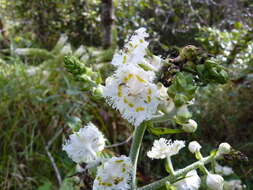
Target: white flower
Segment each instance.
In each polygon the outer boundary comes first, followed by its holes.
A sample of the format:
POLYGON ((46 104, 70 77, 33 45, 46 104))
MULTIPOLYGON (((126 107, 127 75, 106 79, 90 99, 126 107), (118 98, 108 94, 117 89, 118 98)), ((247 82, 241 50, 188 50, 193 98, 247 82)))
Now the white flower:
POLYGON ((128 64, 131 64, 136 65, 143 62, 144 57, 146 54, 146 49, 148 45, 148 42, 144 39, 149 36, 148 35, 145 28, 141 28, 137 30, 136 29, 135 33, 125 45, 123 50, 115 54, 113 58, 112 63, 115 66, 120 66, 128 64))
POLYGON ((201 182, 201 180, 196 171, 197 170, 193 170, 187 173, 185 178, 173 184, 175 186, 177 190, 195 190, 199 189, 201 182))
POLYGON ((74 162, 79 163, 83 162, 87 163, 93 161, 97 159, 97 153, 103 150, 105 145, 105 138, 104 138, 102 133, 98 130, 94 124, 90 123, 88 123, 88 125, 83 128, 79 129, 79 131, 71 135, 70 136, 69 138, 63 146, 63 150, 67 152, 68 155, 74 162))
POLYGON ((126 66, 118 68, 113 76, 106 79, 106 85, 103 91, 103 95, 106 99, 107 103, 111 105, 121 113, 123 118, 127 120, 135 126, 139 126, 142 122, 146 120, 150 120, 154 115, 157 109, 158 104, 160 103, 159 98, 159 93, 156 85, 152 83, 154 77, 153 72, 147 72, 140 68, 136 67, 132 65, 126 65, 126 66))
POLYGON ((156 56, 154 54, 150 60, 150 66, 151 66, 153 70, 157 71, 162 67, 162 63, 163 59, 159 56, 156 56))
POLYGON ((126 190, 130 189, 130 185, 129 183, 131 179, 131 174, 132 166, 130 158, 125 156, 122 156, 118 157, 113 157, 104 163, 98 168, 96 177, 93 186, 93 190, 126 190))
POLYGON ((233 174, 234 172, 232 168, 227 166, 223 166, 223 175, 226 176, 233 174))
POLYGON ((227 190, 242 190, 246 188, 246 185, 243 185, 241 181, 242 180, 229 180, 231 181, 226 181, 224 185, 224 189, 227 190))
POLYGON ((144 65, 154 71, 156 71, 161 67, 162 63, 162 59, 158 56, 148 56, 146 51, 149 43, 144 39, 149 36, 148 35, 145 28, 139 28, 125 45, 123 49, 118 52, 115 53, 112 60, 111 64, 117 67, 120 67, 124 65, 128 65, 128 64, 137 66, 140 64, 144 65))
POLYGON ((214 168, 216 173, 222 174, 223 172, 223 167, 217 163, 215 163, 215 168, 214 168))
POLYGON ((193 141, 189 143, 188 148, 190 152, 194 154, 195 153, 200 151, 201 147, 201 146, 197 141, 193 141))
POLYGON ((155 140, 152 149, 147 154, 147 156, 153 159, 164 159, 164 158, 172 156, 178 154, 179 150, 186 146, 184 141, 176 140, 173 143, 171 140, 167 140, 164 138, 160 138, 159 140, 155 140))
POLYGON ((197 125, 196 121, 195 121, 191 119, 190 120, 189 118, 188 123, 186 123, 182 124, 182 129, 186 132, 192 133, 196 131, 198 125, 197 125))
POLYGON ((234 173, 232 168, 231 168, 227 166, 222 166, 217 163, 215 165, 215 172, 220 174, 226 176, 230 175, 234 173))
POLYGON ((206 181, 207 186, 212 190, 222 190, 223 188, 224 183, 224 179, 222 178, 223 177, 217 174, 210 174, 210 172, 207 176, 206 181))

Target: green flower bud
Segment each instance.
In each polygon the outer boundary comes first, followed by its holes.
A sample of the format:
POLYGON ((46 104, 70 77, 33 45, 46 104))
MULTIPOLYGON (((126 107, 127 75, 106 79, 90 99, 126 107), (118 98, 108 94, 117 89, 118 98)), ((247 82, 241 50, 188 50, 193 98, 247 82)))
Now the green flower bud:
POLYGON ((190 119, 189 119, 188 123, 186 123, 182 125, 182 129, 186 132, 191 133, 195 132, 197 130, 197 126, 198 126, 196 122, 194 120, 190 119))
POLYGON ((104 87, 105 86, 99 85, 98 86, 93 88, 92 91, 92 95, 96 98, 102 98, 103 97, 103 93, 104 87))

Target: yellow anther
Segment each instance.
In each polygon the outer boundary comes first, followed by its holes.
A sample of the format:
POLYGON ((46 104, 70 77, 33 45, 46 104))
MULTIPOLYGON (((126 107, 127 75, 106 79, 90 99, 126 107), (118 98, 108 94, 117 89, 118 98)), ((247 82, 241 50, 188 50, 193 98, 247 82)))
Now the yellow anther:
POLYGON ((141 76, 135 75, 138 81, 144 83, 146 81, 144 80, 140 77, 141 76))
POLYGON ((134 107, 134 104, 130 103, 128 103, 129 107, 134 107))
POLYGON ((144 107, 138 107, 134 110, 137 112, 144 111, 144 107))
POLYGON ((122 97, 122 86, 120 84, 118 87, 118 97, 122 97))
POLYGON ((148 91, 148 95, 151 95, 152 93, 152 91, 149 87, 148 91))
POLYGON ((127 60, 126 54, 123 58, 123 64, 126 64, 126 58, 127 60))
POLYGON ((147 99, 147 103, 150 103, 151 102, 151 98, 148 94, 147 99))

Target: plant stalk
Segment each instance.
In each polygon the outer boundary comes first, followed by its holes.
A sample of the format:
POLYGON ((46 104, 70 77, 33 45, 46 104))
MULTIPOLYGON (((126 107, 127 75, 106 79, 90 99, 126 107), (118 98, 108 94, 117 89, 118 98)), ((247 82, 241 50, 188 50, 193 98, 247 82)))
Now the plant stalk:
POLYGON ((132 178, 132 186, 131 190, 136 190, 137 188, 136 174, 137 168, 138 159, 141 145, 144 134, 147 127, 147 123, 145 122, 144 121, 141 125, 135 128, 133 139, 130 152, 130 157, 133 165, 132 178))
POLYGON ((175 173, 174 168, 172 163, 171 158, 169 155, 167 158, 167 161, 169 172, 173 177, 175 173))
POLYGON ((175 171, 174 176, 171 175, 166 177, 162 179, 145 186, 140 188, 137 189, 139 190, 156 190, 164 186, 168 180, 171 184, 175 182, 177 182, 176 181, 178 177, 186 175, 189 171, 199 168, 215 159, 215 156, 211 155, 211 156, 206 157, 201 160, 197 161, 186 167, 177 171, 175 171))

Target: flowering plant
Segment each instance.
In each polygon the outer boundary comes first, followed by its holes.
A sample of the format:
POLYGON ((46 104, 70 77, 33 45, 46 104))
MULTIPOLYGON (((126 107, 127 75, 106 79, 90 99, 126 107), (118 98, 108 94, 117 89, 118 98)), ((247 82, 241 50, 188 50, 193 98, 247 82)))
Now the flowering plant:
MULTIPOLYGON (((188 147, 189 151, 195 155, 197 161, 181 169, 175 169, 172 160, 172 156, 179 154, 180 149, 184 148, 187 144, 182 140, 174 140, 162 138, 155 140, 152 149, 147 152, 147 156, 152 159, 166 159, 166 166, 169 176, 142 187, 137 186, 136 174, 139 152, 144 134, 146 130, 156 135, 179 133, 187 132, 192 133, 196 131, 197 127, 197 122, 192 119, 192 115, 188 108, 189 105, 194 103, 194 97, 199 87, 210 83, 217 84, 224 84, 228 79, 228 75, 225 68, 215 59, 204 55, 199 48, 191 45, 182 48, 178 57, 164 59, 151 53, 148 49, 149 44, 147 40, 148 35, 145 28, 139 28, 131 37, 123 49, 115 53, 111 64, 116 67, 113 75, 108 77, 103 84, 99 74, 76 58, 71 56, 65 58, 65 63, 67 70, 73 74, 79 80, 85 82, 85 89, 91 91, 93 96, 100 99, 104 98, 107 103, 115 109, 119 111, 123 118, 133 125, 135 128, 130 152, 128 156, 122 156, 107 158, 103 157, 102 152, 105 147, 105 138, 95 125, 91 123, 70 135, 70 139, 63 145, 63 148, 74 162, 81 164, 85 163, 86 167, 82 170, 90 170, 94 173, 94 168, 97 168, 93 185, 93 190, 154 190, 165 186, 167 189, 190 190, 200 189, 201 179, 198 175, 197 168, 204 174, 207 187, 214 190, 222 189, 225 183, 222 175, 229 175, 234 172, 231 168, 219 166, 217 161, 224 158, 224 155, 229 155, 232 151, 231 145, 225 143, 221 143, 217 150, 212 151, 207 157, 203 157, 200 151, 202 147, 197 141, 190 142, 188 147), (164 128, 158 127, 154 124, 169 121, 176 123, 179 127, 175 129, 164 128), (210 163, 215 166, 215 171, 208 171, 205 165, 210 163)), ((225 186, 228 187, 229 183, 225 186)))

